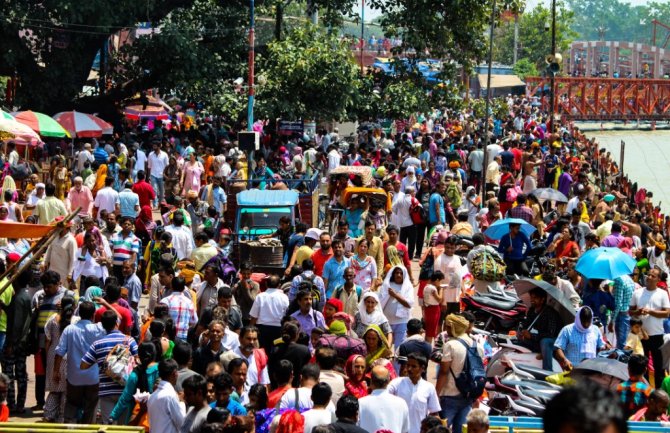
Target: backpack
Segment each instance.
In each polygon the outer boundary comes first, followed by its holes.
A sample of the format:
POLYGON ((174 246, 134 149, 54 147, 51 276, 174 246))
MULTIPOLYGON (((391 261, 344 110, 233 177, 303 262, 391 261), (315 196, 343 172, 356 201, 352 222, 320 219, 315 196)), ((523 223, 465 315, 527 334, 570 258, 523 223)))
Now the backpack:
POLYGON ((134 369, 136 365, 134 356, 132 355, 129 347, 127 344, 130 339, 128 336, 124 342, 116 345, 115 345, 105 358, 105 374, 120 385, 125 386, 127 380, 130 374, 134 369))
POLYGON ((316 311, 320 311, 319 306, 321 302, 321 293, 315 282, 317 275, 313 273, 309 276, 301 275, 301 281, 298 285, 298 291, 309 291, 312 296, 312 309, 316 311))
POLYGON ((488 281, 492 282, 501 280, 506 275, 506 265, 500 255, 486 247, 480 251, 476 252, 471 261, 471 272, 474 277, 479 280, 488 281))
MULTIPOLYGON (((344 290, 344 286, 339 286, 335 291, 333 295, 333 298, 339 299, 342 294, 344 290)), ((360 286, 356 285, 355 284, 355 288, 357 297, 357 301, 360 302, 360 299, 362 294, 362 290, 360 286)))
POLYGON ((454 378, 455 384, 457 388, 464 398, 473 401, 480 397, 483 393, 487 380, 486 371, 484 367, 482 359, 477 350, 477 344, 474 340, 472 346, 468 346, 466 342, 459 338, 458 341, 467 349, 462 372, 457 376, 455 376, 452 369, 450 369, 451 374, 454 378))
POLYGON ((420 203, 416 198, 412 198, 411 204, 409 210, 409 212, 412 222, 417 225, 421 225, 427 223, 428 217, 426 210, 420 203))
POLYGON ((204 273, 204 270, 207 266, 212 265, 216 268, 218 277, 227 285, 231 285, 236 278, 237 272, 233 262, 220 251, 218 251, 217 255, 211 258, 203 265, 199 271, 204 273))
POLYGON ((324 334, 319 340, 317 344, 317 348, 322 347, 326 347, 335 350, 337 358, 343 360, 347 360, 350 356, 355 354, 364 356, 367 355, 367 348, 364 341, 361 339, 352 337, 347 335, 343 336, 339 336, 332 334, 324 334))

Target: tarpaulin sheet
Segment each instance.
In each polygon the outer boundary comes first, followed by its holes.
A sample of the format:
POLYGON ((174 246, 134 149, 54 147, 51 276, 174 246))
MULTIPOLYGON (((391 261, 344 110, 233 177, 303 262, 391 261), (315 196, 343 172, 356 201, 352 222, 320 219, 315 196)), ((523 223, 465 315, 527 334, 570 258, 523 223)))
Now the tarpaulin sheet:
POLYGON ((0 221, 0 238, 8 238, 12 239, 27 238, 40 238, 49 234, 54 228, 54 226, 48 225, 39 225, 14 222, 8 222, 0 221))

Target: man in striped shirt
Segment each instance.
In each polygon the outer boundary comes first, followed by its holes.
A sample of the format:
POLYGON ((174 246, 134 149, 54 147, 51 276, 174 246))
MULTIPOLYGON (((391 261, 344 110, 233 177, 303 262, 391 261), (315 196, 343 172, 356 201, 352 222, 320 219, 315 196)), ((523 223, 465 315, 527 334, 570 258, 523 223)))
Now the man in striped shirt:
POLYGON ((133 233, 134 221, 132 217, 122 217, 121 222, 121 231, 110 236, 110 246, 113 251, 113 274, 120 281, 125 281, 122 270, 124 261, 129 261, 135 264, 140 251, 140 246, 141 242, 137 236, 133 233))
POLYGON ((88 369, 97 363, 99 370, 99 395, 101 418, 105 424, 109 424, 110 415, 116 403, 123 391, 124 387, 113 380, 105 373, 107 356, 116 345, 121 344, 127 345, 132 355, 137 357, 138 347, 134 339, 125 335, 118 330, 117 323, 117 312, 110 310, 103 312, 101 323, 107 334, 92 344, 82 359, 80 366, 81 369, 88 369))
POLYGON ((174 277, 171 282, 172 294, 162 299, 160 303, 168 305, 169 313, 174 322, 177 333, 175 338, 186 341, 189 327, 196 325, 198 320, 194 305, 190 297, 183 293, 186 286, 185 281, 183 277, 174 277))

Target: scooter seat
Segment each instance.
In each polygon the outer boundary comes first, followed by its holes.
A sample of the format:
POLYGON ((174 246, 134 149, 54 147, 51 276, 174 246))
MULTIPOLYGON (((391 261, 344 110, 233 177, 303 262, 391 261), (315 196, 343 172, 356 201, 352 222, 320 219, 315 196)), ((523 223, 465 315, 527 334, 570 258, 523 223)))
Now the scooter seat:
POLYGON ((545 380, 547 376, 555 374, 555 372, 547 370, 542 369, 531 365, 523 364, 516 364, 516 367, 520 370, 528 373, 532 375, 539 380, 545 380))
POLYGON ((538 391, 530 389, 523 389, 522 392, 523 394, 536 400, 540 402, 541 404, 545 405, 559 392, 548 392, 538 391))
POLYGON ((483 295, 476 292, 472 297, 475 302, 489 307, 494 308, 501 310, 508 311, 513 310, 516 306, 518 301, 516 300, 496 295, 483 295))
POLYGON ((517 386, 521 387, 524 393, 528 390, 540 392, 547 392, 560 391, 561 387, 544 381, 523 379, 524 380, 514 379, 507 379, 504 378, 500 380, 503 385, 513 387, 517 386))

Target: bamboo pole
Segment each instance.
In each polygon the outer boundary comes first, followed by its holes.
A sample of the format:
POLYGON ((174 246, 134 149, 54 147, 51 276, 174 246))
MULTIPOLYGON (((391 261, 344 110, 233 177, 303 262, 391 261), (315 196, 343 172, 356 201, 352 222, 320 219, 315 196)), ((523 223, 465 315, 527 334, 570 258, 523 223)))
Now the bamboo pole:
POLYGON ((34 250, 33 256, 14 273, 11 278, 7 279, 0 288, 0 295, 13 283, 16 278, 30 266, 31 266, 34 261, 43 254, 48 246, 56 239, 61 229, 79 214, 81 207, 78 207, 77 209, 63 219, 63 221, 57 223, 57 224, 52 232, 46 240, 42 242, 38 242, 18 261, 13 266, 6 270, 4 274, 0 276, 0 282, 15 268, 17 264, 23 262, 28 255, 34 250), (39 247, 35 249, 38 244, 39 247))

